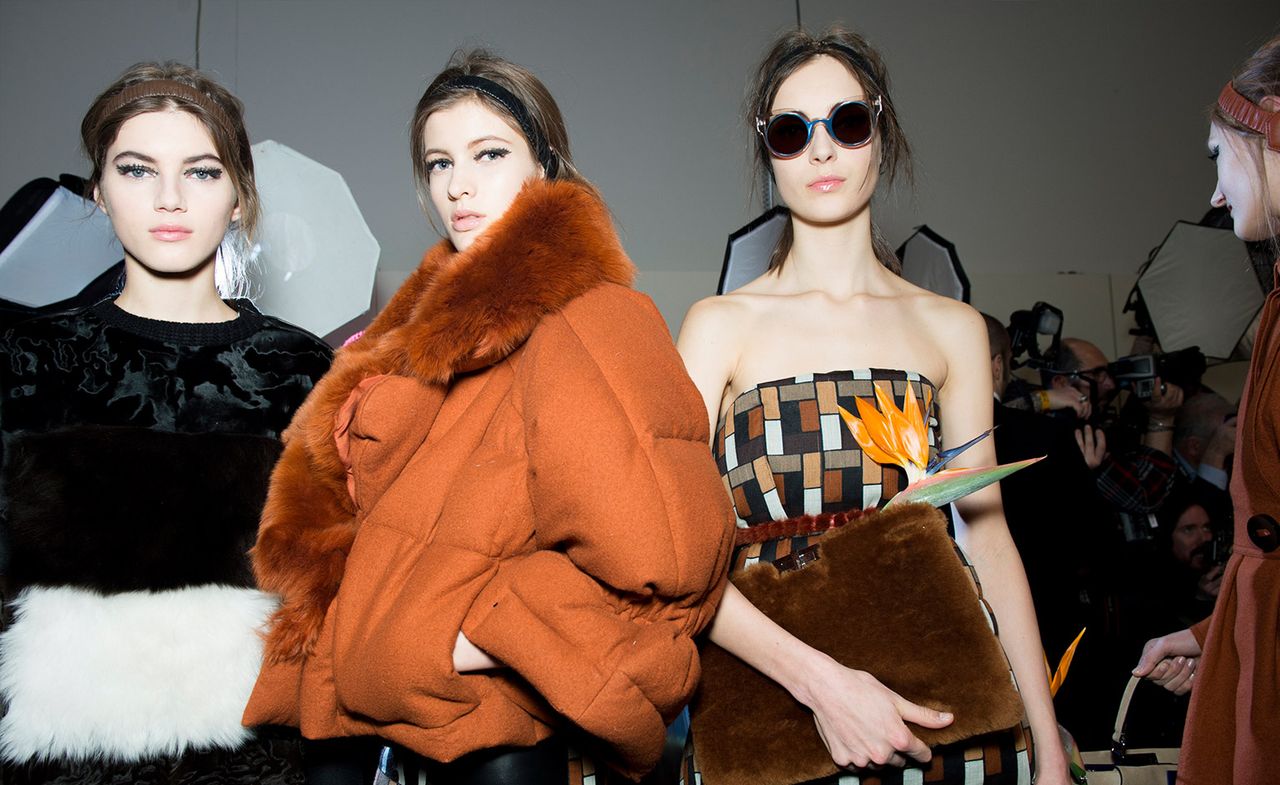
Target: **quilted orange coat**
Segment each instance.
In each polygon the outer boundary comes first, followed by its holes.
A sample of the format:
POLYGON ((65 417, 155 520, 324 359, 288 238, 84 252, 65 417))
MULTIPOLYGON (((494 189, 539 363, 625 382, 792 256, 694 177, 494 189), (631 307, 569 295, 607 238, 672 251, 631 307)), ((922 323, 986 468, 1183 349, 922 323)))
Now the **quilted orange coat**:
POLYGON ((605 742, 615 766, 635 777, 657 764, 667 724, 687 702, 700 675, 694 636, 710 621, 723 589, 734 519, 710 453, 704 407, 652 302, 629 287, 634 274, 597 196, 578 184, 539 181, 528 185, 507 213, 466 251, 456 253, 446 241, 432 250, 361 339, 342 350, 288 429, 252 558, 260 585, 283 596, 267 637, 265 664, 245 713, 245 724, 295 724, 310 738, 375 734, 443 762, 484 747, 536 744, 566 720, 605 742), (459 631, 507 668, 469 675, 455 673, 451 654, 459 631))

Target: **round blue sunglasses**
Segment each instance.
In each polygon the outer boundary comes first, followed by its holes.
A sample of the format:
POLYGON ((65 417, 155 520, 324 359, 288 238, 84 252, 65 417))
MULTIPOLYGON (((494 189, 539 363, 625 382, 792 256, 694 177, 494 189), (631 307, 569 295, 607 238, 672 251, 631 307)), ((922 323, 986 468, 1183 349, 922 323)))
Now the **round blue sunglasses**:
POLYGON ((802 113, 793 111, 780 113, 769 118, 757 118, 755 126, 771 156, 782 159, 793 158, 801 154, 809 145, 812 139, 814 126, 820 124, 824 125, 831 139, 845 148, 856 148, 867 144, 873 135, 876 122, 882 110, 881 98, 877 96, 869 102, 865 100, 855 100, 843 102, 834 107, 828 117, 811 120, 802 113))

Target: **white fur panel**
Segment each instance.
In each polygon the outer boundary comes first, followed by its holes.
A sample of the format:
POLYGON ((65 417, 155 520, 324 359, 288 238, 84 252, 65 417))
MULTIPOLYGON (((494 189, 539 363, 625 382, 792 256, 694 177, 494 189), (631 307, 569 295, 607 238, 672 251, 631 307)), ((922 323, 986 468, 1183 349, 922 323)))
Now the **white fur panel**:
POLYGON ((235 747, 250 736, 239 722, 261 665, 262 641, 258 633, 277 604, 275 597, 253 589, 210 585, 159 592, 132 592, 108 595, 67 587, 28 587, 15 601, 15 622, 0 638, 0 696, 8 705, 8 713, 0 722, 0 756, 11 761, 59 759, 134 760, 150 756, 181 753, 188 748, 235 747))

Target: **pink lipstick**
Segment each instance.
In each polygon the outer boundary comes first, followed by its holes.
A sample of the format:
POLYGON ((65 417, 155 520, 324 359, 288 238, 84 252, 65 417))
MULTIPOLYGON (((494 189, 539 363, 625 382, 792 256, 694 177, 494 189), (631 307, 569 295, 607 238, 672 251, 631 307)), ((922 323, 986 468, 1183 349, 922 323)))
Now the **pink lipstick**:
POLYGON ((828 193, 837 189, 845 182, 844 178, 829 175, 820 177, 808 184, 807 188, 823 193, 828 193))
POLYGON ((454 231, 464 232, 476 228, 484 217, 483 214, 468 210, 462 209, 454 212, 451 217, 451 225, 454 231))
POLYGON ((156 239, 163 242, 178 242, 189 238, 192 234, 192 229, 178 225, 162 225, 150 228, 149 232, 156 239))

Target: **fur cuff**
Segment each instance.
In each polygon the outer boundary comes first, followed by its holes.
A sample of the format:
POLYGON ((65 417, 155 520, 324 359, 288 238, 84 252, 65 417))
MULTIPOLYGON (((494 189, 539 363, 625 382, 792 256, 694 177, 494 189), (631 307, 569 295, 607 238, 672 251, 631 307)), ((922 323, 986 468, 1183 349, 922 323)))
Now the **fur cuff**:
POLYGON ((77 586, 106 593, 142 590, 158 590, 213 583, 252 587, 247 552, 255 537, 270 474, 281 449, 278 440, 235 434, 183 434, 132 427, 79 426, 46 433, 23 433, 7 444, 3 483, 8 497, 11 555, 11 586, 15 591, 32 584, 77 586))
POLYGON ((273 598, 255 590, 210 586, 162 592, 132 592, 107 596, 72 588, 28 588, 14 602, 16 620, 0 637, 0 695, 9 707, 0 724, 0 756, 9 761, 89 760, 130 761, 212 747, 235 748, 250 736, 240 721, 261 662, 260 630, 276 604, 273 598))

